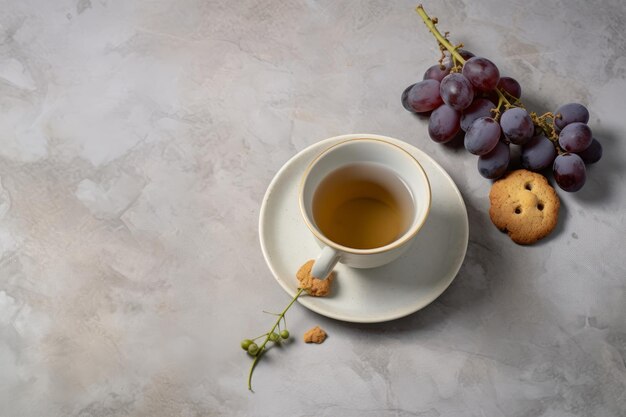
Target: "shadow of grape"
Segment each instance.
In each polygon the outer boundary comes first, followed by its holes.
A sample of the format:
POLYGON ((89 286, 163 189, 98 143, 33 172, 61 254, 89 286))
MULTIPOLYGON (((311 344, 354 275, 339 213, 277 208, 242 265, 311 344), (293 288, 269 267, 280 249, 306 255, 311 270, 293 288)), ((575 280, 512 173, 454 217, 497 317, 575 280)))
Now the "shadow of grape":
POLYGON ((432 111, 427 111, 429 112, 415 113, 410 113, 417 119, 426 122, 428 122, 432 111))
MULTIPOLYGON (((441 144, 444 146, 448 149, 450 150, 457 151, 465 151, 464 142, 465 132, 461 130, 455 135, 453 139, 448 142, 441 144)), ((471 156, 469 153, 467 154, 471 156)))
POLYGON ((603 154, 601 159, 597 163, 586 165, 587 175, 586 182, 582 189, 573 194, 576 199, 593 206, 604 205, 611 197, 616 190, 624 188, 621 182, 622 175, 625 168, 623 154, 619 148, 621 139, 615 132, 601 128, 595 129, 591 126, 594 136, 601 144, 603 148, 603 154))

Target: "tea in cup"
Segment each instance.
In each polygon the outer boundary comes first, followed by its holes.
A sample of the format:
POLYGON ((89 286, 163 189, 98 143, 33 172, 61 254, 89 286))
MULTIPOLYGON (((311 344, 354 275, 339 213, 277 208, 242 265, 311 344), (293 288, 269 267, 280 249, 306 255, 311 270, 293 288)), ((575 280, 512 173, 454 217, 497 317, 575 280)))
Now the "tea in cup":
POLYGON ((425 222, 430 208, 431 192, 428 178, 418 161, 404 149, 380 136, 372 135, 355 135, 355 138, 343 141, 329 147, 313 160, 304 173, 299 191, 300 209, 306 224, 323 249, 315 262, 311 273, 315 278, 325 279, 338 262, 357 268, 371 268, 381 266, 394 260, 405 252, 425 222))

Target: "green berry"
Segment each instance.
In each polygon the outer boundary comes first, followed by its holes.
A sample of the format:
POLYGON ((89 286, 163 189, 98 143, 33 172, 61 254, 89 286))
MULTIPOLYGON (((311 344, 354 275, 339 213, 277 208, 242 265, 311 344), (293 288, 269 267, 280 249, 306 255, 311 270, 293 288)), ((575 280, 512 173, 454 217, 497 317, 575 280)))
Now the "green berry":
POLYGON ((289 331, 285 329, 280 332, 280 337, 283 339, 288 339, 290 335, 289 331))
POLYGON ((279 340, 279 336, 276 332, 272 332, 269 336, 269 340, 273 342, 277 342, 279 340))
POLYGON ((247 350, 250 355, 254 356, 258 353, 259 349, 257 344, 253 342, 248 346, 247 350))
POLYGON ((253 343, 253 341, 249 339, 245 339, 241 341, 241 348, 244 350, 248 350, 249 346, 253 343))

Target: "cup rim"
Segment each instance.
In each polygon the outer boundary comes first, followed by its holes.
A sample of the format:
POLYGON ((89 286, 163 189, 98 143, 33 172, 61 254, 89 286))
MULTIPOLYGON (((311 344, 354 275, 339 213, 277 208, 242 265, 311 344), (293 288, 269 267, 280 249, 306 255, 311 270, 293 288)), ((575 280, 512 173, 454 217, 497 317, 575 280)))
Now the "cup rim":
POLYGON ((411 154, 406 150, 400 146, 387 140, 392 138, 377 135, 365 134, 353 134, 333 137, 338 139, 346 138, 326 148, 310 162, 301 177, 298 193, 300 211, 306 225, 313 235, 326 245, 338 251, 358 255, 366 255, 383 253, 402 246, 414 238, 421 229, 425 223, 430 211, 432 199, 432 192, 429 179, 419 161, 411 154), (322 157, 335 148, 356 141, 368 141, 381 143, 394 148, 410 159, 416 166, 418 171, 423 177, 428 194, 428 202, 424 214, 419 222, 413 224, 402 236, 386 245, 374 248, 366 249, 353 248, 336 243, 325 236, 310 219, 307 213, 304 202, 304 188, 308 175, 313 168, 322 157))

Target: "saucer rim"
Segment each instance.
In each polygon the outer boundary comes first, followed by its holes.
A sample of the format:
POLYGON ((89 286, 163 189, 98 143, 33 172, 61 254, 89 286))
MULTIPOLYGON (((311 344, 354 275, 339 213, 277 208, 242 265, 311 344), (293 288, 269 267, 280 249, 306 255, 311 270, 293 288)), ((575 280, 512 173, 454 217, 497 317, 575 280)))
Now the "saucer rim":
POLYGON ((352 323, 377 323, 390 321, 402 318, 421 310, 433 302, 443 294, 456 278, 466 256, 469 242, 469 221, 466 204, 456 184, 444 168, 429 155, 417 147, 399 139, 375 134, 360 133, 335 136, 314 143, 299 151, 280 167, 269 184, 262 200, 259 216, 259 239, 264 259, 275 280, 291 297, 295 296, 297 289, 292 289, 278 274, 269 258, 268 249, 263 238, 266 231, 263 221, 266 217, 268 202, 277 183, 284 173, 298 161, 302 155, 313 148, 320 147, 322 152, 327 147, 337 142, 357 138, 371 138, 380 139, 392 142, 411 154, 415 151, 429 160, 439 172, 450 184, 461 204, 464 214, 464 222, 463 235, 459 240, 465 242, 463 249, 455 260, 456 266, 450 269, 450 278, 436 295, 422 303, 412 304, 407 308, 385 315, 361 317, 332 312, 311 303, 305 298, 298 298, 299 304, 314 312, 329 318, 352 323))

